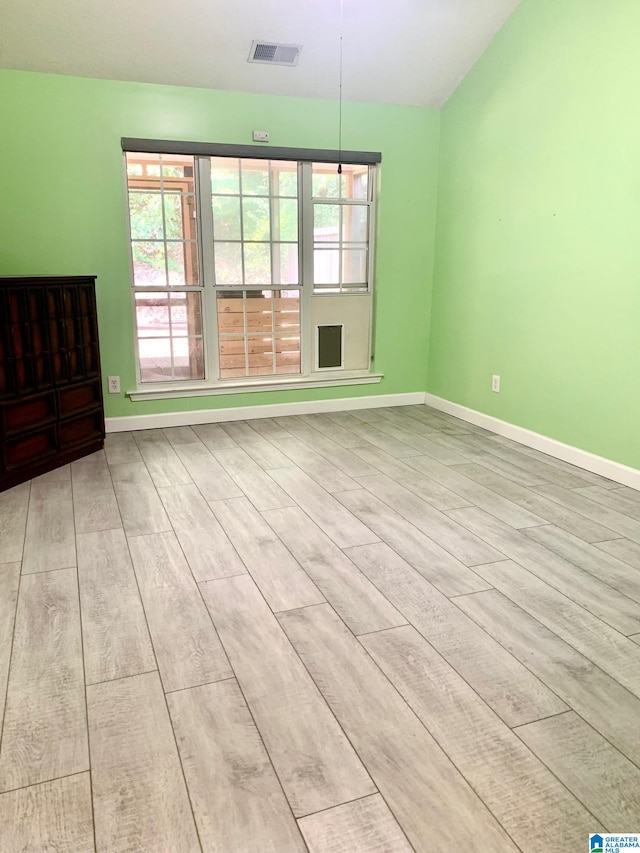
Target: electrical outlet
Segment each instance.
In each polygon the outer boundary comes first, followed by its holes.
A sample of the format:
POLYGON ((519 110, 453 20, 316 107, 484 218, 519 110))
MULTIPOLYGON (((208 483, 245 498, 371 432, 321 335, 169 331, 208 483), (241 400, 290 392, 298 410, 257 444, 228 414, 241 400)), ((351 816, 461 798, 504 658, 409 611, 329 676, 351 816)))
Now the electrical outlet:
POLYGON ((110 394, 120 393, 120 376, 108 376, 108 390, 110 394))
POLYGON ((269 142, 270 136, 268 131, 258 130, 253 130, 253 142, 269 142))
POLYGON ((498 375, 493 375, 492 378, 492 391, 498 393, 500 392, 500 376, 498 375))

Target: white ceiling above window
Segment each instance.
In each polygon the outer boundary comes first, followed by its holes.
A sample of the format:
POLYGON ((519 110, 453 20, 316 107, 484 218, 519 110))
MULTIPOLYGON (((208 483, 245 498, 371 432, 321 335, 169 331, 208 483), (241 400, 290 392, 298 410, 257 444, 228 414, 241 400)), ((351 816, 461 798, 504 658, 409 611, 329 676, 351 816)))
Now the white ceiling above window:
MULTIPOLYGON (((3 0, 0 33, 0 67, 92 77, 306 97, 331 98, 337 97, 339 56, 340 0, 110 0, 3 0), (254 40, 305 46, 295 67, 247 63, 248 50, 254 40)), ((521 0, 349 0, 343 0, 344 99, 437 107, 446 101, 521 0)))

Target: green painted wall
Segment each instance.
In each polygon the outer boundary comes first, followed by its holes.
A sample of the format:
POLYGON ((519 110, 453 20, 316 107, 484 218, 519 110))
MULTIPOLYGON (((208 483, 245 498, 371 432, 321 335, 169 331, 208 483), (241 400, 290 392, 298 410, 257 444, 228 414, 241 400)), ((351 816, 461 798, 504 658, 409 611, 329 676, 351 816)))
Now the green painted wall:
POLYGON ((441 113, 441 150, 428 389, 432 393, 635 467, 640 467, 640 117, 638 106, 640 4, 635 0, 525 0, 441 113), (489 384, 493 373, 502 375, 502 393, 492 395, 489 384))
MULTIPOLYGON (((134 360, 123 174, 120 140, 122 136, 241 143, 249 143, 253 128, 269 129, 273 146, 337 148, 337 103, 330 101, 296 99, 77 78, 0 70, 0 274, 97 274, 103 375, 121 375, 123 391, 134 387, 134 360)), ((343 145, 348 149, 381 151, 383 156, 378 213, 377 286, 375 368, 386 376, 380 385, 251 394, 133 403, 123 395, 105 395, 107 416, 115 416, 425 390, 432 274, 439 129, 439 112, 417 108, 350 103, 344 104, 343 145)))

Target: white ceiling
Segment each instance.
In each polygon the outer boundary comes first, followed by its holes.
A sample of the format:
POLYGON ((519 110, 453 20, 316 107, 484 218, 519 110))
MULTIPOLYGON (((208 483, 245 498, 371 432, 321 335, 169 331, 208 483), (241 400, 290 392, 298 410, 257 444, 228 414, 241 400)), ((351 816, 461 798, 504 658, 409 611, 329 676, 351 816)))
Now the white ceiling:
MULTIPOLYGON (((0 67, 92 77, 306 97, 336 98, 338 88, 341 0, 150 0, 1 0, 0 31, 0 67), (253 38, 304 45, 297 67, 274 67, 246 62, 253 38)), ((375 0, 343 0, 344 99, 437 107, 446 101, 521 0, 395 0, 385 3, 375 0)))

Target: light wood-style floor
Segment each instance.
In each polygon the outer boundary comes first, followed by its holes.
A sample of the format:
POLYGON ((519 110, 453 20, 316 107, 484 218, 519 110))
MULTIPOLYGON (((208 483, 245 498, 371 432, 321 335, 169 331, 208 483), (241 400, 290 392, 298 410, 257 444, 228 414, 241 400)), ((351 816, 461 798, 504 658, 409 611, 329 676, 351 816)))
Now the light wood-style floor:
POLYGON ((4 853, 118 853, 122 851, 248 853, 438 853, 586 851, 590 831, 640 831, 640 494, 422 406, 111 434, 105 450, 0 495, 0 850, 4 853))

